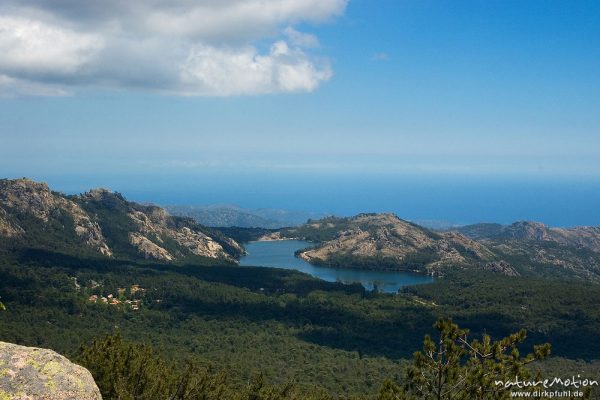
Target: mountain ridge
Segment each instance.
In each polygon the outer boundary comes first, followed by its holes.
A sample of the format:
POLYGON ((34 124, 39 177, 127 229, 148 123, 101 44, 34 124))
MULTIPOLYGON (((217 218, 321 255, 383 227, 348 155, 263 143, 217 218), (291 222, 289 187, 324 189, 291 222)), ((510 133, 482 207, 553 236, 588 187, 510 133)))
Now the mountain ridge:
POLYGON ((540 222, 530 221, 518 221, 509 225, 493 224, 488 223, 474 224, 452 229, 461 233, 468 237, 477 240, 508 240, 512 239, 519 240, 553 242, 559 244, 579 247, 588 249, 596 252, 600 252, 600 227, 588 226, 581 226, 566 228, 550 227, 540 222))
MULTIPOLYGON (((374 269, 407 270, 437 275, 443 274, 444 268, 451 266, 468 266, 479 265, 483 266, 498 260, 495 254, 481 244, 457 232, 438 233, 399 218, 394 214, 387 213, 381 214, 371 213, 342 218, 330 217, 315 221, 309 221, 305 224, 296 228, 289 228, 264 236, 261 240, 275 240, 285 238, 295 238, 316 242, 315 247, 299 251, 296 255, 312 264, 334 266, 364 267, 374 269)), ((510 266, 505 267, 510 274, 517 274, 510 266)))
POLYGON ((243 208, 234 205, 220 204, 207 206, 193 205, 165 205, 164 208, 172 214, 175 215, 194 218, 197 222, 206 226, 223 228, 228 227, 279 229, 280 228, 299 225, 311 218, 320 218, 326 214, 268 208, 252 209, 243 208))
POLYGON ((304 239, 316 245, 298 252, 298 256, 313 264, 337 267, 414 271, 442 276, 447 268, 479 268, 513 276, 524 274, 553 276, 557 278, 574 277, 600 282, 600 227, 553 228, 537 222, 519 221, 507 226, 496 224, 476 224, 445 231, 434 231, 401 219, 393 214, 362 214, 352 217, 327 217, 317 220, 310 220, 299 226, 275 230, 259 228, 208 228, 187 217, 173 216, 159 206, 128 201, 119 193, 100 188, 76 195, 67 195, 52 191, 47 184, 24 179, 0 179, 0 250, 32 248, 85 256, 211 265, 215 263, 234 264, 246 251, 232 236, 243 242, 250 240, 304 239))
POLYGON ((243 248, 235 241, 198 224, 190 218, 174 217, 158 206, 140 204, 128 201, 120 194, 103 188, 96 189, 77 195, 65 195, 51 190, 46 183, 35 182, 26 178, 12 180, 0 179, 0 235, 14 247, 27 245, 70 248, 97 254, 106 257, 140 257, 151 260, 169 262, 197 256, 232 263, 244 252, 243 248))

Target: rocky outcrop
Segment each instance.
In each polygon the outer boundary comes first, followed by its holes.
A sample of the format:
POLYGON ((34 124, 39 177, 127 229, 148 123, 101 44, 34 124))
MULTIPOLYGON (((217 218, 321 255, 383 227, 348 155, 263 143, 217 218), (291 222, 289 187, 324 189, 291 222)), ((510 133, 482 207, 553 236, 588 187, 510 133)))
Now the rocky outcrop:
MULTIPOLYGON (((178 245, 183 249, 194 255, 212 258, 220 258, 233 259, 217 241, 202 232, 194 230, 186 226, 179 226, 172 224, 166 211, 160 207, 150 206, 143 212, 136 209, 127 214, 138 227, 141 234, 146 235, 144 237, 136 233, 131 235, 130 239, 146 257, 169 261, 174 258, 170 253, 160 247, 166 238, 172 239, 178 245), (151 237, 156 241, 155 246, 149 246, 153 242, 148 238, 151 237)), ((237 243, 229 239, 232 246, 238 246, 241 252, 243 250, 237 243)))
POLYGON ((102 254, 106 256, 111 257, 113 254, 106 242, 98 223, 94 221, 83 211, 79 205, 60 197, 60 202, 62 207, 69 212, 74 222, 76 235, 82 239, 86 244, 95 249, 102 254))
POLYGON ((297 255, 311 263, 332 265, 340 260, 350 266, 355 262, 359 266, 378 268, 423 270, 432 273, 438 273, 446 265, 463 265, 487 261, 494 259, 494 254, 484 246, 456 232, 439 234, 403 220, 392 214, 363 214, 350 218, 330 218, 320 221, 314 221, 298 228, 285 231, 285 235, 300 235, 321 230, 335 232, 332 238, 319 243, 315 248, 302 251, 297 255))
POLYGON ((112 192, 106 189, 95 189, 78 196, 84 205, 91 204, 99 205, 122 217, 130 222, 131 227, 128 233, 129 243, 135 247, 144 258, 162 261, 173 261, 186 255, 190 254, 203 257, 235 261, 235 257, 223 247, 226 246, 237 254, 243 254, 244 248, 230 238, 220 237, 218 240, 204 233, 199 225, 189 218, 175 217, 170 216, 165 209, 152 205, 143 205, 126 201, 120 194, 112 192))
POLYGON ((169 231, 167 234, 171 237, 181 246, 189 250, 192 254, 212 258, 218 258, 227 256, 222 246, 214 240, 202 232, 195 232, 186 226, 176 231, 169 231))
POLYGON ((137 233, 129 233, 129 238, 132 245, 138 249, 139 253, 143 255, 147 259, 153 259, 161 261, 171 261, 175 258, 165 249, 159 246, 146 237, 141 235, 137 233))
POLYGON ((112 256, 112 251, 106 243, 98 223, 92 220, 88 214, 77 204, 61 195, 50 190, 47 184, 35 182, 24 178, 13 180, 0 180, 0 229, 0 235, 11 237, 26 233, 26 229, 15 223, 8 222, 8 210, 30 215, 38 219, 43 223, 49 223, 51 219, 60 217, 64 213, 72 219, 74 232, 83 242, 105 256, 112 256))
POLYGON ((273 232, 261 236, 256 240, 259 241, 276 241, 288 239, 292 239, 290 238, 283 238, 281 232, 273 232))
POLYGON ((508 276, 520 276, 520 274, 508 263, 502 260, 500 261, 496 261, 485 264, 484 269, 494 272, 498 272, 508 276))
POLYGON ((41 220, 47 223, 51 213, 58 207, 58 201, 50 191, 48 185, 44 183, 33 182, 27 178, 12 180, 0 180, 0 204, 5 207, 15 210, 22 213, 28 213, 41 220))
POLYGON ((7 343, 0 342, 0 399, 27 400, 31 399, 42 400, 101 400, 102 398, 99 390, 88 370, 71 362, 66 358, 51 350, 21 346, 7 343))
POLYGON ((114 249, 118 249, 118 256, 130 257, 136 252, 146 259, 168 262, 194 255, 234 262, 236 257, 244 253, 243 247, 233 240, 199 225, 190 218, 173 217, 160 207, 129 202, 121 195, 106 189, 94 189, 78 196, 67 196, 50 190, 46 183, 38 183, 24 178, 15 180, 0 180, 0 237, 11 238, 11 242, 21 241, 27 246, 34 242, 36 246, 48 247, 55 251, 79 251, 82 244, 105 256, 114 257, 114 249))
POLYGON ((10 222, 10 217, 4 209, 0 208, 0 237, 5 237, 10 238, 20 236, 23 232, 22 228, 17 225, 10 222))

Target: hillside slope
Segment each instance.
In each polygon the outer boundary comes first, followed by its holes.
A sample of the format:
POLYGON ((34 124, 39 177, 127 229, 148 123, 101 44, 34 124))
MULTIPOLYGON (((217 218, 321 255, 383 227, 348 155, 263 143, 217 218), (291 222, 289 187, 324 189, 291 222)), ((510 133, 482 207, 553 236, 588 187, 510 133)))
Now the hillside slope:
POLYGON ((576 277, 588 281, 600 282, 600 228, 587 226, 570 228, 561 228, 549 227, 539 222, 519 221, 507 226, 496 224, 478 224, 461 227, 455 230, 484 244, 495 253, 517 267, 521 273, 566 278, 576 277))
POLYGON ((473 239, 479 240, 482 239, 505 240, 513 239, 525 241, 540 241, 556 243, 562 245, 583 248, 596 252, 600 252, 600 227, 582 226, 583 227, 564 228, 549 227, 542 223, 529 221, 519 221, 507 226, 496 224, 477 224, 464 226, 456 229, 455 230, 473 239))
POLYGON ((216 231, 206 228, 187 218, 169 216, 165 210, 159 207, 142 205, 125 200, 122 195, 103 189, 95 189, 77 196, 68 196, 50 190, 47 184, 24 179, 0 180, 0 235, 4 247, 17 248, 33 247, 63 252, 111 257, 141 258, 166 262, 189 259, 212 259, 232 262, 245 251, 238 243, 216 231))
MULTIPOLYGON (((331 217, 316 221, 312 221, 297 228, 286 229, 263 239, 290 238, 298 238, 318 243, 315 248, 299 251, 298 256, 311 263, 331 266, 397 270, 408 270, 438 274, 442 274, 444 268, 450 266, 465 266, 480 265, 494 270, 496 255, 483 245, 456 232, 437 233, 403 220, 392 214, 361 214, 350 218, 341 218, 331 217)), ((504 265, 507 274, 517 274, 510 266, 504 265)))

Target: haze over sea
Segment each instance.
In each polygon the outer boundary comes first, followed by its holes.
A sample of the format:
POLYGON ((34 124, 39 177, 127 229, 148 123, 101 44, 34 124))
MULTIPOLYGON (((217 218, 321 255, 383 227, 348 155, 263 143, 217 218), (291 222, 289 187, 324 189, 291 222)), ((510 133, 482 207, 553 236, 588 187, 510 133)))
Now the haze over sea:
POLYGON ((567 178, 497 177, 466 175, 414 174, 360 174, 286 173, 265 171, 259 175, 250 174, 214 172, 210 174, 194 175, 187 174, 121 175, 83 177, 74 175, 52 176, 38 175, 31 178, 47 181, 53 188, 69 193, 79 193, 98 186, 107 187, 122 193, 131 200, 161 204, 188 204, 192 205, 233 204, 246 208, 277 208, 328 213, 344 216, 365 212, 393 212, 404 219, 419 221, 427 220, 458 224, 485 222, 509 223, 519 220, 535 220, 554 226, 600 225, 600 180, 567 178))
POLYGON ((133 200, 169 204, 233 204, 249 208, 269 207, 343 214, 392 211, 409 220, 438 220, 460 224, 484 221, 508 223, 518 220, 537 220, 553 226, 600 225, 600 24, 600 2, 531 1, 527 2, 485 1, 442 2, 357 0, 182 2, 182 9, 163 2, 134 2, 138 7, 113 2, 96 13, 87 2, 28 2, 4 0, 0 5, 0 100, 0 177, 26 177, 47 182, 56 189, 75 194, 101 185, 121 192, 133 200), (178 13, 185 8, 185 22, 178 13))

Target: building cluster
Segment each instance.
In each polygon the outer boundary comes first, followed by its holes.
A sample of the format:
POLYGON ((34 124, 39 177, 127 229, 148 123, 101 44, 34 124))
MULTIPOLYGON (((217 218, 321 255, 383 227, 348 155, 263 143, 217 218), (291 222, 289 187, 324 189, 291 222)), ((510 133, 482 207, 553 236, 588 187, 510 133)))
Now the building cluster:
POLYGON ((130 293, 131 295, 135 294, 139 292, 140 293, 145 293, 146 291, 146 289, 141 287, 137 284, 133 284, 130 289, 130 293))
MULTIPOLYGON (((129 306, 132 310, 137 311, 140 309, 142 301, 141 299, 130 299, 126 298, 126 288, 118 288, 117 294, 116 298, 112 293, 107 295, 108 296, 96 295, 96 294, 89 296, 88 301, 92 303, 102 303, 114 306, 125 305, 129 306)), ((136 284, 131 286, 129 291, 131 297, 136 294, 143 294, 147 290, 143 288, 136 284)))

